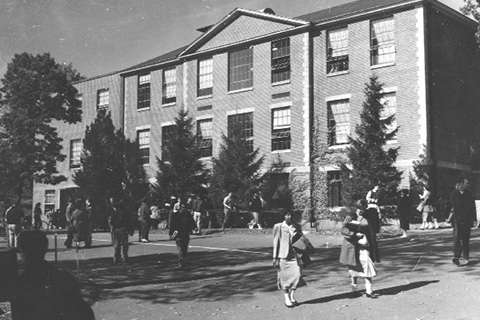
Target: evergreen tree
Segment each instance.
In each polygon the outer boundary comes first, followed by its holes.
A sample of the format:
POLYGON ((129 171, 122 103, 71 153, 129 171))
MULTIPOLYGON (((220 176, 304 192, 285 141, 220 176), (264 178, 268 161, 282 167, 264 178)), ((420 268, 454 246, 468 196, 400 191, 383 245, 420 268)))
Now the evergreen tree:
POLYGON ((393 203, 401 178, 402 172, 395 167, 395 163, 398 153, 398 148, 386 148, 386 142, 396 136, 398 128, 390 131, 390 126, 394 121, 394 115, 386 118, 382 118, 382 112, 384 108, 382 101, 384 96, 382 92, 383 84, 379 82, 377 75, 372 75, 369 80, 364 91, 365 95, 365 99, 360 116, 361 122, 355 126, 355 137, 349 137, 349 141, 350 145, 347 149, 348 163, 342 163, 342 191, 346 205, 351 205, 357 200, 365 197, 367 192, 376 185, 380 185, 382 190, 383 203, 393 203))
POLYGON ((1 168, 2 179, 11 181, 9 188, 14 190, 18 202, 22 197, 26 185, 32 186, 33 181, 41 183, 56 184, 66 180, 65 176, 59 174, 56 167, 57 162, 62 162, 66 157, 62 152, 61 140, 56 129, 52 124, 53 120, 75 123, 81 120, 80 102, 75 98, 77 91, 70 82, 81 79, 78 72, 69 65, 60 65, 47 53, 35 56, 27 53, 15 55, 1 81, 0 96, 1 115, 0 122, 4 135, 4 143, 0 147, 1 159, 9 162, 1 168))
POLYGON ((214 205, 221 208, 223 199, 228 192, 233 192, 237 195, 239 207, 246 208, 249 199, 254 189, 257 188, 262 181, 262 176, 260 169, 264 161, 264 156, 259 157, 259 147, 251 152, 251 146, 249 142, 241 133, 240 127, 236 125, 231 132, 231 136, 222 135, 222 142, 218 156, 218 158, 213 158, 213 171, 211 179, 210 196, 214 205))
POLYGON ((156 183, 152 184, 151 189, 152 196, 157 201, 167 202, 171 195, 180 196, 184 196, 188 194, 194 194, 205 195, 208 173, 203 162, 200 160, 201 154, 197 142, 197 138, 193 131, 193 120, 188 115, 188 111, 181 109, 175 119, 175 129, 172 136, 162 147, 163 159, 157 158, 158 170, 156 174, 156 183))

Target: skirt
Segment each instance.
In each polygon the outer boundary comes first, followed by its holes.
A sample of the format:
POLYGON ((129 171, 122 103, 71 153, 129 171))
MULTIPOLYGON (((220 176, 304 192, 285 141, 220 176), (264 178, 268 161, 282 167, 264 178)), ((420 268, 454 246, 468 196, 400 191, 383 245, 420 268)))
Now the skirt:
POLYGON ((298 287, 305 285, 305 283, 302 278, 301 273, 301 268, 298 263, 296 258, 290 260, 284 259, 280 259, 280 266, 279 270, 277 274, 277 283, 278 289, 285 290, 291 289, 295 289, 298 287))
POLYGON ((352 277, 364 277, 368 278, 377 276, 376 275, 376 271, 375 266, 373 262, 370 257, 369 252, 365 249, 361 249, 359 252, 359 259, 361 266, 362 270, 359 270, 359 268, 355 268, 349 267, 349 272, 352 277))

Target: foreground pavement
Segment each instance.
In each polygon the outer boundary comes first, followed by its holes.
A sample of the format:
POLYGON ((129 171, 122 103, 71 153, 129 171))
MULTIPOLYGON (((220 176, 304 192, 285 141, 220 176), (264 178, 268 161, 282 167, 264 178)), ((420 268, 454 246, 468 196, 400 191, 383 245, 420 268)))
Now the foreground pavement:
MULTIPOLYGON (((378 276, 374 280, 374 292, 378 294, 378 299, 368 299, 364 296, 356 297, 350 294, 349 277, 346 268, 338 263, 342 237, 338 235, 312 234, 307 235, 317 249, 311 266, 303 271, 307 286, 298 289, 297 298, 302 305, 288 310, 283 304, 282 292, 276 289, 276 272, 272 266, 271 248, 272 238, 271 230, 255 230, 216 232, 200 236, 193 236, 190 243, 189 266, 186 270, 176 270, 176 247, 165 232, 151 234, 150 243, 139 243, 135 234, 130 249, 130 261, 126 264, 113 264, 113 251, 108 233, 94 233, 94 248, 76 250, 63 248, 64 234, 57 234, 57 265, 74 273, 80 280, 85 297, 92 306, 97 319, 136 319, 140 320, 161 319, 401 319, 443 320, 462 319, 480 319, 480 311, 478 305, 480 294, 480 229, 472 230, 471 265, 458 267, 451 262, 452 229, 434 230, 412 230, 408 239, 386 234, 379 242, 382 262, 377 265, 378 276)), ((50 233, 51 244, 47 259, 55 261, 54 238, 50 233)), ((359 278, 359 288, 363 290, 363 281, 359 278)), ((1 318, 7 320, 8 313, 1 318)))

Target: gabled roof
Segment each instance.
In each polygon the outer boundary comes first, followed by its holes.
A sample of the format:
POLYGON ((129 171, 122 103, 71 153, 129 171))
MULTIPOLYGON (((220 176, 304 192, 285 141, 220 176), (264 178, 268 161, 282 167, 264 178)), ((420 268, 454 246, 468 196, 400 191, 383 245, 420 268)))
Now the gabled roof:
POLYGON ((187 46, 182 47, 164 54, 141 63, 128 68, 121 71, 119 72, 122 74, 134 71, 140 69, 142 69, 154 66, 161 63, 176 59, 179 55, 187 46))
POLYGON ((346 3, 318 11, 295 17, 295 19, 303 20, 315 23, 336 19, 343 17, 355 15, 361 13, 383 8, 384 7, 391 7, 389 6, 405 3, 410 3, 421 2, 417 0, 357 0, 357 1, 346 3))
POLYGON ((222 19, 212 26, 207 29, 202 29, 206 32, 198 38, 189 45, 180 55, 185 55, 194 52, 194 51, 216 35, 222 30, 242 15, 248 16, 260 19, 268 20, 274 22, 290 25, 294 27, 300 26, 304 26, 309 24, 309 22, 298 19, 287 18, 272 14, 273 10, 268 11, 264 10, 260 11, 249 10, 240 8, 236 8, 222 19))

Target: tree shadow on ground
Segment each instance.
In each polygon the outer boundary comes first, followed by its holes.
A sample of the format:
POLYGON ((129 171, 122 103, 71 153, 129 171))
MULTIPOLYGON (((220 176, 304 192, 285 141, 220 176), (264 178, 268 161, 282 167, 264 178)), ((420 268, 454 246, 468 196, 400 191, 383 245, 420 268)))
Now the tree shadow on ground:
MULTIPOLYGON (((112 258, 98 258, 82 260, 79 268, 76 260, 65 260, 58 263, 59 267, 73 272, 88 290, 83 290, 89 301, 120 299, 128 298, 147 301, 151 303, 175 303, 179 301, 223 301, 229 299, 247 299, 258 293, 276 291, 276 271, 272 266, 271 247, 255 247, 228 251, 219 250, 190 252, 188 257, 189 267, 185 270, 175 270, 177 256, 173 253, 151 254, 132 257, 127 264, 114 264, 112 258)), ((379 241, 382 263, 377 264, 378 275, 374 283, 388 283, 392 275, 401 275, 408 278, 425 273, 431 274, 432 267, 447 272, 460 272, 471 277, 479 277, 475 266, 479 262, 474 260, 470 266, 458 268, 451 262, 452 235, 445 233, 416 234, 414 242, 407 239, 387 239, 379 241)), ((345 276, 345 286, 349 280, 347 268, 339 263, 340 246, 325 248, 317 248, 312 258, 312 263, 304 272, 304 277, 307 283, 320 288, 329 288, 338 286, 339 277, 345 276)), ((382 295, 391 295, 403 291, 412 290, 439 281, 432 279, 375 291, 382 295)), ((343 293, 312 300, 308 303, 319 303, 352 297, 350 293, 343 293)), ((472 238, 472 253, 480 250, 478 241, 479 231, 472 238)))

